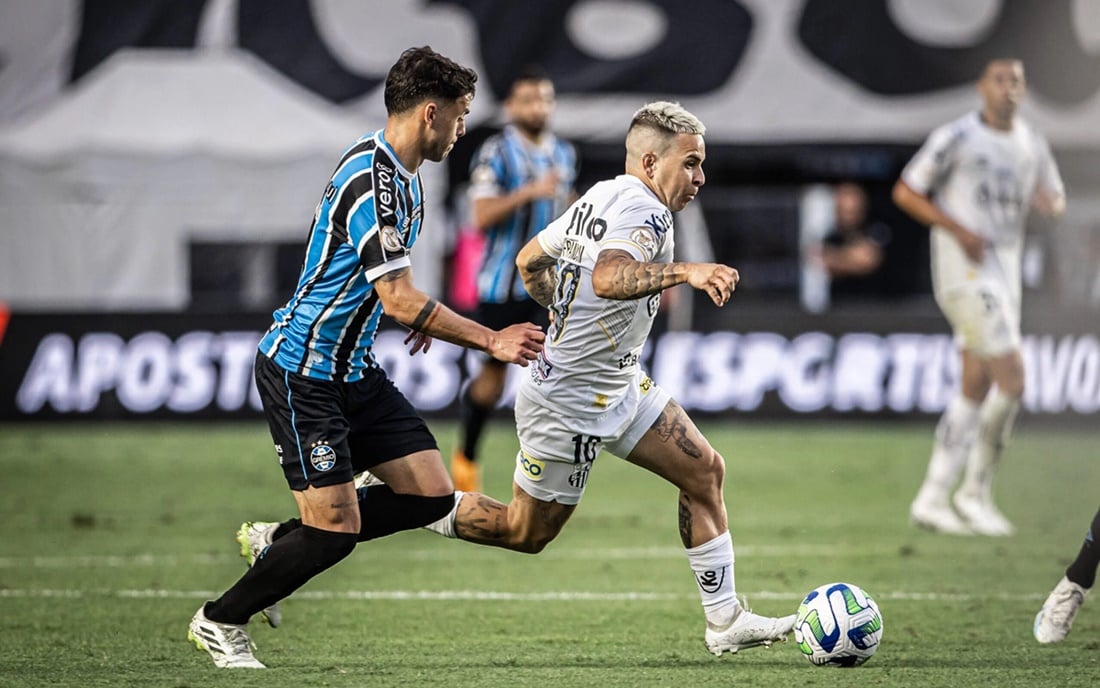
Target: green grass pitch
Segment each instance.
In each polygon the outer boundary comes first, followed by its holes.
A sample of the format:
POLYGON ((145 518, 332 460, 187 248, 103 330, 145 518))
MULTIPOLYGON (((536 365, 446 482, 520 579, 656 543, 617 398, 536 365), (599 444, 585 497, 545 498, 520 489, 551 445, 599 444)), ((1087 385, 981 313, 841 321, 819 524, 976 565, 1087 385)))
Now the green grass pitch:
MULTIPOLYGON (((915 531, 907 525, 907 508, 925 469, 933 425, 708 422, 701 426, 727 461, 727 501, 737 557, 735 582, 757 612, 772 615, 793 613, 803 593, 836 579, 858 584, 876 597, 884 617, 884 643, 866 666, 851 670, 811 667, 792 641, 717 659, 704 653, 699 598, 678 541, 674 487, 605 453, 596 461, 585 499, 561 537, 539 556, 519 555, 412 531, 367 544, 284 602, 285 626, 271 630, 257 620, 250 628, 268 672, 218 670, 185 640, 187 621, 201 601, 229 586, 244 570, 232 537, 240 521, 290 516, 294 510, 264 425, 0 425, 0 686, 540 686, 1097 686, 1100 681, 1100 604, 1088 601, 1066 643, 1040 647, 1031 636, 1032 617, 1080 544, 1100 496, 1100 464, 1095 431, 1057 432, 1031 426, 1025 418, 1006 456, 997 487, 1000 505, 1020 529, 1011 539, 953 538, 915 531)), ((486 450, 487 492, 508 497, 516 442, 506 421, 493 425, 486 450)), ((433 423, 446 453, 454 442, 454 425, 433 423)))

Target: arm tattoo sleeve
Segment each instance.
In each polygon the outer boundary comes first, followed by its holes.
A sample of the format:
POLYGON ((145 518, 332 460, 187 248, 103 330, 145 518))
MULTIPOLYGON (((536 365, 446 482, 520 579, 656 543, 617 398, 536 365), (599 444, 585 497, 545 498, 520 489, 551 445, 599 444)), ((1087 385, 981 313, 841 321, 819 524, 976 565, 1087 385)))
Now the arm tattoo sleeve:
POLYGON ((529 261, 525 267, 526 276, 525 287, 534 300, 542 306, 547 307, 553 302, 553 298, 556 287, 556 274, 554 270, 557 260, 551 256, 542 254, 529 261))
POLYGON ((433 318, 439 306, 439 302, 435 299, 429 297, 427 301, 409 327, 415 331, 423 331, 428 324, 433 318))
POLYGON ((681 265, 673 263, 657 263, 637 261, 624 251, 614 250, 604 250, 597 259, 597 268, 612 271, 609 281, 613 292, 611 298, 630 299, 654 294, 680 283, 679 275, 683 269, 681 265))

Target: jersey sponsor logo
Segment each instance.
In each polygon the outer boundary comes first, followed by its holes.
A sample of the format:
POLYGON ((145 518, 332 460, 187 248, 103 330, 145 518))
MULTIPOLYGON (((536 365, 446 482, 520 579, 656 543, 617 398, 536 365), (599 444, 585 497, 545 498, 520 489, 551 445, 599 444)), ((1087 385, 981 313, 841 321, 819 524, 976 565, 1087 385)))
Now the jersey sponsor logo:
POLYGON ((593 218, 594 206, 587 202, 581 202, 574 206, 569 225, 566 231, 566 235, 582 235, 597 242, 603 238, 607 230, 607 223, 604 219, 597 217, 593 218))
POLYGON ((639 356, 638 352, 631 352, 617 359, 617 365, 620 370, 637 365, 639 360, 639 356))
POLYGON ((333 449, 328 444, 323 440, 313 444, 310 454, 310 459, 312 466, 319 471, 326 472, 330 470, 335 466, 336 460, 336 455, 333 449))
POLYGON ((648 252, 655 252, 656 248, 656 235, 647 228, 638 228, 633 230, 630 236, 631 241, 643 249, 648 252))
POLYGON ((665 210, 661 215, 651 214, 649 219, 645 221, 646 226, 653 230, 655 235, 659 237, 668 232, 671 228, 673 223, 672 218, 671 211, 665 210))
POLYGON ((545 462, 530 456, 525 452, 521 450, 518 455, 519 464, 524 474, 531 480, 537 482, 543 479, 545 468, 545 462))
POLYGON ((721 569, 704 571, 696 574, 696 579, 698 584, 703 591, 708 594, 716 593, 721 587, 724 581, 726 566, 721 569))
POLYGON ((383 247, 387 252, 395 253, 402 251, 403 247, 400 235, 395 227, 383 227, 380 232, 380 240, 383 247))

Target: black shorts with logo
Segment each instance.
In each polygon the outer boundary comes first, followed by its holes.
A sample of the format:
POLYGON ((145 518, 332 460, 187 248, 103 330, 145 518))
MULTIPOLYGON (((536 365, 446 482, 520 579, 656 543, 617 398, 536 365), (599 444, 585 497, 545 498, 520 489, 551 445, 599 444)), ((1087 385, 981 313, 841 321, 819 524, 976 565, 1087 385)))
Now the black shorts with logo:
POLYGON ((300 491, 311 485, 318 487, 351 482, 354 474, 390 460, 438 447, 436 440, 421 417, 380 367, 369 369, 363 379, 352 383, 318 380, 285 370, 262 353, 258 353, 255 364, 256 383, 279 459, 290 489, 300 491))

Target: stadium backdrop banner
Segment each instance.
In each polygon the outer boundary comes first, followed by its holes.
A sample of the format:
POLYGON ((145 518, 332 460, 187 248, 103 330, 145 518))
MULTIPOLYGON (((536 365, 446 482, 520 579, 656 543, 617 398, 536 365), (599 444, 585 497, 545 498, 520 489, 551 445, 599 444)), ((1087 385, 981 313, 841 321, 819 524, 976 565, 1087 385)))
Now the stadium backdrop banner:
MULTIPOLYGON (((809 316, 794 308, 738 313, 736 330, 658 332, 638 360, 624 356, 623 366, 640 364, 690 412, 725 417, 797 417, 858 418, 921 417, 941 412, 956 381, 957 365, 952 342, 938 319, 909 316, 877 317, 809 316)), ((0 420, 259 419, 260 411, 251 371, 257 343, 269 319, 265 314, 184 315, 164 313, 124 314, 25 314, 13 313, 0 345, 0 420)), ((1100 408, 1100 337, 1086 329, 1043 327, 1026 334, 1023 347, 1028 374, 1024 409, 1032 415, 1094 425, 1100 408)), ((460 389, 481 356, 438 341, 427 355, 409 356, 403 344, 404 330, 384 329, 377 338, 374 355, 416 407, 429 417, 455 417, 460 389)), ((522 369, 516 367, 503 405, 508 405, 522 369)))

